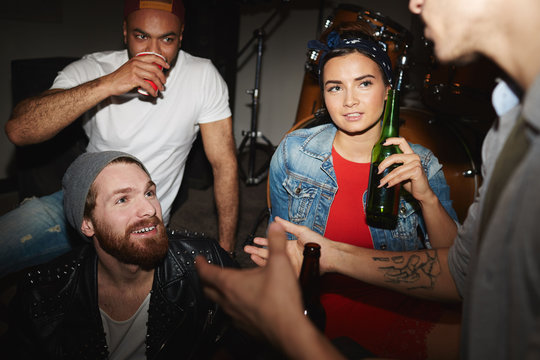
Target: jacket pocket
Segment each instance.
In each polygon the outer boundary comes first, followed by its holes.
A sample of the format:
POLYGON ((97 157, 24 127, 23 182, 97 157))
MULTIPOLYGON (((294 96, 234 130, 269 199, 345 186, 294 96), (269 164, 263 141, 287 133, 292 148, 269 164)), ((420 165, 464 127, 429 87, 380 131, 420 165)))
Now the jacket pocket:
POLYGON ((284 181, 283 185, 289 195, 288 208, 288 213, 290 221, 298 224, 304 222, 307 218, 310 210, 318 193, 319 187, 304 179, 288 177, 284 181))
POLYGON ((392 237, 399 240, 401 242, 403 251, 416 250, 423 247, 418 235, 417 229, 419 220, 418 217, 421 210, 416 208, 417 204, 413 198, 413 202, 406 201, 401 197, 398 212, 398 220, 397 227, 392 231, 392 237))

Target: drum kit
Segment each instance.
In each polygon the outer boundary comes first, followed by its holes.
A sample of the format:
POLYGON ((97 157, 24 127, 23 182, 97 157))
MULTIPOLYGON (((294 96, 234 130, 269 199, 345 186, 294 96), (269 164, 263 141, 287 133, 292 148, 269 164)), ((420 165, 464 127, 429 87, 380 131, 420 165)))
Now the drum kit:
MULTIPOLYGON (((395 72, 400 71, 405 73, 404 82, 401 88, 403 102, 400 113, 400 134, 410 142, 420 144, 430 149, 439 159, 451 190, 451 197, 460 222, 466 217, 467 210, 477 193, 481 180, 479 171, 481 142, 493 120, 496 116, 490 102, 491 93, 501 72, 495 65, 483 58, 467 65, 444 65, 437 62, 431 48, 419 35, 416 39, 407 29, 382 14, 358 6, 348 5, 340 5, 335 9, 333 15, 324 23, 325 31, 330 31, 332 27, 342 22, 358 21, 367 24, 373 31, 374 37, 385 44, 395 72), (417 51, 412 53, 413 41, 417 51), (421 78, 413 78, 414 73, 421 78), (406 105, 412 102, 413 106, 406 105)), ((315 126, 331 120, 324 114, 321 92, 316 74, 319 53, 311 50, 307 55, 304 78, 295 123, 289 131, 315 126)))

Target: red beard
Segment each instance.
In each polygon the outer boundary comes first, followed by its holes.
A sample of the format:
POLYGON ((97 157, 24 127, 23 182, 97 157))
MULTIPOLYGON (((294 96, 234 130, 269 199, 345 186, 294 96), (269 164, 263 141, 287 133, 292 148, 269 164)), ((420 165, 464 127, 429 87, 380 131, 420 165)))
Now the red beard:
POLYGON ((155 216, 139 222, 129 227, 123 235, 115 233, 109 226, 100 224, 94 220, 95 228, 95 235, 98 240, 100 245, 103 250, 123 263, 137 265, 146 270, 153 269, 166 255, 168 248, 168 240, 163 222, 155 216), (132 240, 132 231, 146 227, 155 226, 158 233, 151 237, 145 237, 139 240, 132 240))

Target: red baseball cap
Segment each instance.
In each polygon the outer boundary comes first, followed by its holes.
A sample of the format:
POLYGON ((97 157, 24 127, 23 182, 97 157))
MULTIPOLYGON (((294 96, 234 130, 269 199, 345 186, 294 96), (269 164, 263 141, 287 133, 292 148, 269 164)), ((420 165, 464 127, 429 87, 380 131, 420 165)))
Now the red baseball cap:
POLYGON ((184 23, 185 14, 185 10, 184 5, 182 0, 124 0, 124 18, 127 18, 128 15, 137 10, 144 9, 154 9, 166 11, 175 14, 179 18, 182 23, 184 23))

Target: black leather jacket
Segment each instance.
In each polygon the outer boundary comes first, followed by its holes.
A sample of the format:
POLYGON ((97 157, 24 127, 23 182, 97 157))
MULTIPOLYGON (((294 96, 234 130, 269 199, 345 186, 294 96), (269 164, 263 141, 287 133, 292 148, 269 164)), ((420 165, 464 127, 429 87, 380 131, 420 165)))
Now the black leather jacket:
MULTIPOLYGON (((54 359, 108 359, 108 351, 97 300, 97 257, 93 245, 85 245, 49 263, 30 268, 19 283, 17 293, 13 300, 12 320, 9 328, 11 344, 16 352, 13 358, 54 359)), ((217 305, 209 301, 204 295, 194 266, 194 256, 203 254, 210 262, 224 266, 234 266, 234 262, 215 240, 183 232, 169 232, 169 250, 163 262, 156 268, 149 307, 146 341, 146 359, 205 359, 216 346, 225 328, 225 316, 217 305)))

